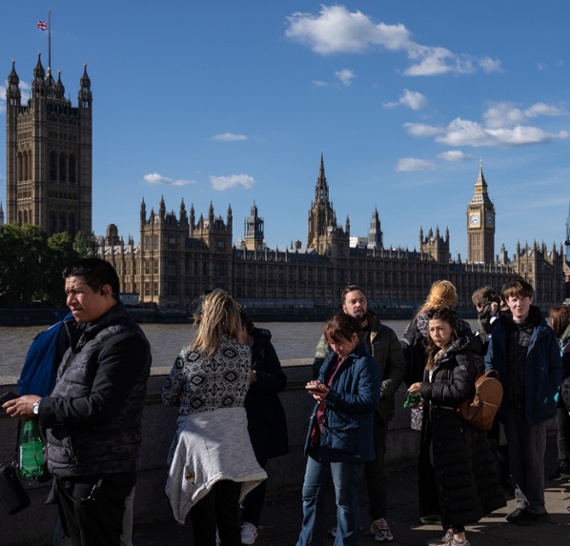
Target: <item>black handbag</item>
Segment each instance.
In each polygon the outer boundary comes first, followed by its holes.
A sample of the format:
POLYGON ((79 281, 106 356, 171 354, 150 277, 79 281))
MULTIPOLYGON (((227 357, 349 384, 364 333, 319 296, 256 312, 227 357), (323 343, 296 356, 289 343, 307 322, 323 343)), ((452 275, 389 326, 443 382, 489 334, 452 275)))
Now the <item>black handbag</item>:
POLYGON ((18 428, 15 455, 13 461, 0 464, 0 500, 9 514, 15 514, 26 508, 30 505, 30 499, 19 478, 17 468, 18 450, 21 427, 21 421, 18 420, 18 428))

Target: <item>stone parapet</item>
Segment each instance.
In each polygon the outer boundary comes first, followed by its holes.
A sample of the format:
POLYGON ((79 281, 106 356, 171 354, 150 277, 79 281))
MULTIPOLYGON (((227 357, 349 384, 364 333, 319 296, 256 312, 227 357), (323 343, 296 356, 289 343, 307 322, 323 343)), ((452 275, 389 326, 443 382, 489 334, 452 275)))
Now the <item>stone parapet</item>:
MULTIPOLYGON (((166 368, 153 368, 149 383, 143 422, 143 454, 140 471, 138 475, 135 505, 135 523, 139 523, 171 518, 170 509, 164 495, 164 487, 168 471, 166 461, 169 448, 176 429, 177 409, 173 407, 166 407, 161 404, 160 395, 164 379, 170 370, 166 368)), ((287 416, 290 447, 290 454, 268 461, 268 496, 298 490, 303 480, 305 464, 302 451, 309 417, 314 403, 303 387, 311 375, 311 365, 284 361, 283 367, 288 379, 288 388, 280 394, 287 416)), ((57 508, 52 505, 44 505, 52 483, 25 485, 32 501, 30 508, 10 517, 0 505, 0 528, 2 532, 0 543, 15 546, 50 544, 55 523, 58 517, 57 508)), ((405 390, 402 386, 397 395, 397 413, 390 426, 386 459, 387 466, 400 465, 414 460, 417 452, 418 434, 409 428, 409 412, 403 409, 405 390)), ((17 430, 17 423, 2 411, 0 415, 0 461, 10 461, 14 455, 17 430)), ((15 378, 1 378, 0 393, 10 390, 16 391, 15 378)))

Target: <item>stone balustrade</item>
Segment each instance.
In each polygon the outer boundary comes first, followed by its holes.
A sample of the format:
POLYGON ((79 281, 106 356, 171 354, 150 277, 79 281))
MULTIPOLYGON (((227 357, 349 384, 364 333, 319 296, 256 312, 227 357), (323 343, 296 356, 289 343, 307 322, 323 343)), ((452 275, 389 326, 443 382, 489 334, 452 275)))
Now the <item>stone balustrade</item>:
MULTIPOLYGON (((159 398, 165 376, 171 370, 164 368, 153 368, 149 383, 143 423, 143 452, 141 469, 138 475, 135 509, 135 522, 158 520, 171 518, 169 506, 164 495, 164 486, 167 474, 166 458, 176 428, 177 408, 163 406, 159 398)), ((269 461, 268 466, 268 495, 274 495, 301 488, 305 465, 302 451, 309 417, 313 406, 313 400, 303 388, 311 373, 310 360, 282 363, 288 378, 288 388, 280 394, 287 415, 290 447, 290 454, 269 461)), ((52 532, 58 517, 57 508, 53 505, 44 505, 51 483, 49 483, 26 485, 32 503, 30 507, 16 515, 9 516, 0 505, 1 544, 16 546, 51 544, 52 532)), ((391 424, 388 440, 386 462, 389 467, 415 460, 417 451, 418 434, 409 428, 409 411, 402 409, 405 398, 404 386, 397 394, 397 413, 391 424)), ((14 457, 17 429, 17 423, 2 411, 0 415, 0 461, 9 461, 14 457)), ((17 392, 15 376, 0 378, 0 393, 10 390, 17 392)))

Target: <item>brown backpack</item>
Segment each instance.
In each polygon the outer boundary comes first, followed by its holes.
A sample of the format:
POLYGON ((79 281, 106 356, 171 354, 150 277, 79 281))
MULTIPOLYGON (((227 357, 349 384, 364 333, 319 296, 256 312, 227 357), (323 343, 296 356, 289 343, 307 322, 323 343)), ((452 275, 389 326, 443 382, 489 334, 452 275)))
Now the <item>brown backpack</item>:
POLYGON ((475 382, 475 394, 472 400, 467 400, 460 404, 457 411, 464 420, 473 426, 481 429, 488 430, 492 428, 493 422, 501 404, 503 395, 503 388, 501 383, 498 378, 498 373, 494 370, 490 370, 478 377, 475 382))

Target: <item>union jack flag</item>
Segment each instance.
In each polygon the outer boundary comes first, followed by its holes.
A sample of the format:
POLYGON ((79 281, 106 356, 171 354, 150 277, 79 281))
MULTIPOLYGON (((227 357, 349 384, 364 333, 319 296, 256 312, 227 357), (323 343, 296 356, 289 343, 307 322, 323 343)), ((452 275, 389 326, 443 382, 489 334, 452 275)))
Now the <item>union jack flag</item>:
POLYGON ((37 21, 37 28, 43 31, 47 31, 48 27, 48 23, 45 21, 37 21))

